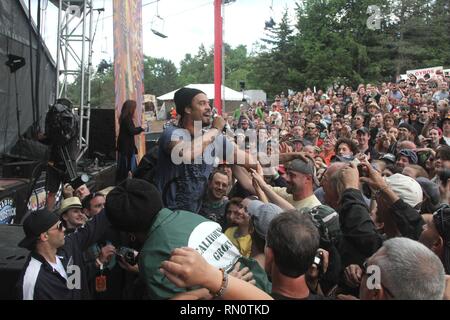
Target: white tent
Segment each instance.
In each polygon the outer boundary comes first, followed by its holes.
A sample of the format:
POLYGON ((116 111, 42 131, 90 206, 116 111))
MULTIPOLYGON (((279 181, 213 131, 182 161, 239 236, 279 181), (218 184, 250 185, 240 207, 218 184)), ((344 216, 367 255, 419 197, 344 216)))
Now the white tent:
MULTIPOLYGON (((242 92, 236 91, 222 85, 222 99, 226 101, 242 101, 243 97, 242 92)), ((193 88, 203 91, 207 95, 208 99, 214 99, 215 95, 215 91, 214 84, 190 84, 184 87, 193 88)), ((156 98, 159 100, 165 101, 172 100, 177 89, 156 98)), ((249 96, 245 95, 245 99, 249 99, 249 96)))

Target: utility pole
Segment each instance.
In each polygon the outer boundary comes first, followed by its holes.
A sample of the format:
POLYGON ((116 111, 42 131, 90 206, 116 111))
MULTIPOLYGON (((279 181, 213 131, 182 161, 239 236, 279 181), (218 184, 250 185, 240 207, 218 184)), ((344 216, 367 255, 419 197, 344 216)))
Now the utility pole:
POLYGON ((222 116, 222 58, 223 36, 223 29, 222 6, 222 0, 214 0, 215 37, 214 54, 214 79, 215 89, 214 104, 217 109, 218 114, 222 116))

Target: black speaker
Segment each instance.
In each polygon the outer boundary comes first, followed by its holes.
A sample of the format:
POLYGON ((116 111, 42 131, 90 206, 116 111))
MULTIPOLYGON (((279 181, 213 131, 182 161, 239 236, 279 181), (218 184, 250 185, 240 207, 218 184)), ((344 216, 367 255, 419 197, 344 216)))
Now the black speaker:
POLYGON ((0 300, 11 299, 18 299, 16 285, 29 253, 28 250, 18 247, 18 243, 24 238, 24 234, 22 226, 18 225, 0 225, 0 300))
POLYGON ((99 152, 106 155, 106 159, 112 160, 116 160, 115 131, 115 109, 95 109, 91 109, 90 128, 89 140, 90 139, 88 154, 90 158, 95 158, 94 152, 99 152))
POLYGON ((22 178, 31 179, 33 174, 33 170, 36 168, 39 163, 38 161, 24 161, 22 162, 16 162, 8 163, 3 165, 3 177, 6 178, 22 178))
POLYGON ((93 179, 95 182, 95 188, 96 190, 100 190, 115 185, 116 165, 115 163, 114 163, 102 169, 99 173, 95 175, 93 179))
POLYGON ((8 54, 8 61, 5 62, 5 66, 6 65, 10 68, 10 72, 13 73, 14 73, 21 68, 26 65, 25 59, 24 57, 16 56, 17 55, 8 54))

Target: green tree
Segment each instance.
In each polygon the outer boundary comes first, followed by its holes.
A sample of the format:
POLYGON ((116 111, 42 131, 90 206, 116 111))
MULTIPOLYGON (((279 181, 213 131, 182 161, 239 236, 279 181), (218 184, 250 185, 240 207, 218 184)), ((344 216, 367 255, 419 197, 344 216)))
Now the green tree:
POLYGON ((184 59, 180 62, 180 68, 179 77, 180 85, 183 86, 193 83, 214 83, 214 58, 212 48, 208 53, 203 44, 199 48, 198 52, 194 57, 190 54, 186 54, 184 59))
POLYGON ((179 87, 178 71, 176 67, 172 61, 161 58, 156 58, 145 56, 144 59, 144 87, 146 93, 151 94, 158 96, 173 90, 179 87))
POLYGON ((252 72, 249 76, 251 82, 257 84, 271 96, 283 91, 285 92, 294 85, 295 77, 292 77, 292 65, 297 56, 294 51, 293 42, 293 30, 288 15, 288 10, 285 9, 280 22, 273 27, 267 30, 266 37, 262 39, 261 50, 254 59, 252 65, 252 72))

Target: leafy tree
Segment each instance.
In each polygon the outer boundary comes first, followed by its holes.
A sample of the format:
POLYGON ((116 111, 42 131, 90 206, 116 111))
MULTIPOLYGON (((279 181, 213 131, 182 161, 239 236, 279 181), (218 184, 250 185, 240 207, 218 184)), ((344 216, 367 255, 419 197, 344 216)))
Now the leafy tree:
POLYGON ((145 55, 144 60, 144 84, 145 92, 149 94, 153 94, 157 96, 164 94, 168 92, 176 89, 179 85, 178 73, 176 67, 172 61, 161 58, 153 58, 145 55))

